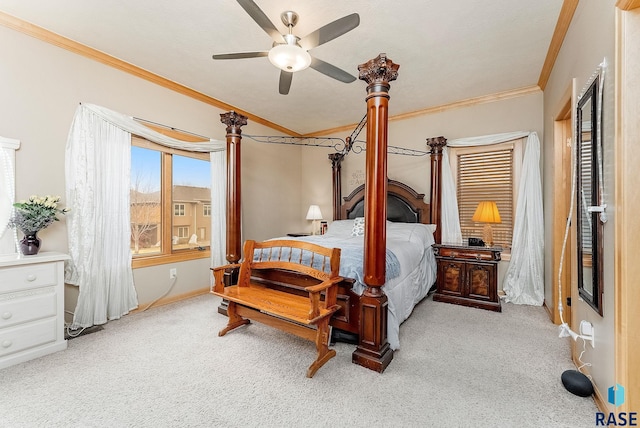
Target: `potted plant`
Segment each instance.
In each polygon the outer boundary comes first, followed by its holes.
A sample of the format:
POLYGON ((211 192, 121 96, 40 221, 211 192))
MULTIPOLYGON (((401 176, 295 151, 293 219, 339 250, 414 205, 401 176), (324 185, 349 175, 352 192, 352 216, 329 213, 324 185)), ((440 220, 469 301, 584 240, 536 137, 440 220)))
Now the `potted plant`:
POLYGON ((17 228, 24 234, 24 238, 20 242, 20 250, 23 255, 33 255, 38 253, 41 240, 37 236, 37 232, 49 226, 55 221, 59 221, 58 214, 65 214, 70 210, 67 208, 59 208, 58 204, 61 197, 48 195, 42 197, 33 194, 28 200, 23 200, 13 204, 15 211, 13 217, 9 220, 8 227, 13 228, 17 228))

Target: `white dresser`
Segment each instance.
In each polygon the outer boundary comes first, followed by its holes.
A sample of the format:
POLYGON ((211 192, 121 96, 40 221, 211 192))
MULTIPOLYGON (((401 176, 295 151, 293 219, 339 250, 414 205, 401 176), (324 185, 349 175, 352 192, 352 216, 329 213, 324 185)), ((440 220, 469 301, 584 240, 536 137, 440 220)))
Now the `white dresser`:
POLYGON ((13 255, 0 255, 0 369, 67 348, 67 343, 64 337, 64 261, 70 258, 66 254, 54 252, 43 252, 36 255, 29 256, 13 255))

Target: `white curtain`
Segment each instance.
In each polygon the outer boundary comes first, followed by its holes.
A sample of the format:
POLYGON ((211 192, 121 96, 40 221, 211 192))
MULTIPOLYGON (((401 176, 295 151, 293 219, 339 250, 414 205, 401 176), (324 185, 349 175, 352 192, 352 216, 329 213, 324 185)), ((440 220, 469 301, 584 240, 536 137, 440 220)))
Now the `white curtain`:
POLYGON ((544 300, 544 224, 540 166, 540 144, 536 133, 531 133, 528 137, 523 160, 522 178, 519 188, 510 264, 503 283, 503 289, 507 295, 505 301, 514 303, 541 306, 544 300))
POLYGON ((10 219, 14 211, 13 204, 15 201, 15 151, 20 147, 20 142, 17 140, 0 137, 0 254, 11 253, 16 253, 17 232, 15 229, 11 230, 7 227, 10 219))
MULTIPOLYGON (((223 266, 226 262, 226 163, 226 151, 219 151, 210 153, 211 174, 212 182, 211 193, 212 199, 211 210, 211 267, 223 266)), ((211 286, 213 283, 213 275, 210 276, 211 286)))
POLYGON ((206 152, 222 151, 226 150, 226 142, 224 141, 210 139, 209 141, 196 143, 182 141, 157 132, 138 122, 131 117, 125 115, 103 107, 91 104, 83 104, 78 107, 83 108, 93 112, 104 120, 113 124, 120 128, 129 132, 129 133, 137 135, 164 146, 176 149, 197 152, 206 152))
POLYGON ((527 137, 526 145, 517 203, 510 263, 503 284, 503 289, 507 295, 506 301, 520 304, 541 305, 544 297, 543 271, 544 263, 544 228, 542 210, 542 194, 540 180, 540 168, 539 164, 540 146, 536 132, 512 132, 452 140, 448 141, 443 151, 442 174, 442 242, 461 245, 462 239, 457 202, 457 194, 448 154, 448 147, 466 147, 492 145, 527 137))
MULTIPOLYGON (((71 209, 67 219, 70 260, 66 267, 65 282, 79 286, 79 295, 72 328, 102 324, 126 314, 138 305, 131 266, 130 235, 130 176, 131 134, 140 135, 156 143, 177 149, 201 152, 213 152, 224 150, 226 143, 212 140, 202 143, 188 143, 165 136, 142 125, 131 118, 105 108, 89 104, 82 104, 77 109, 69 135, 66 150, 66 176, 67 204, 71 209)), ((212 207, 224 206, 226 199, 224 191, 214 195, 212 186, 212 207)), ((212 180, 218 181, 221 173, 224 181, 226 176, 224 170, 212 175, 212 180)), ((217 160, 219 154, 212 153, 211 158, 217 160)), ((212 257, 220 251, 212 248, 212 257)))
POLYGON ((105 323, 109 320, 119 318, 138 306, 131 267, 129 194, 130 190, 130 133, 119 128, 81 105, 76 113, 68 139, 66 150, 66 200, 70 211, 67 220, 70 259, 65 268, 65 282, 79 286, 79 295, 73 321, 72 328, 88 327, 105 323))

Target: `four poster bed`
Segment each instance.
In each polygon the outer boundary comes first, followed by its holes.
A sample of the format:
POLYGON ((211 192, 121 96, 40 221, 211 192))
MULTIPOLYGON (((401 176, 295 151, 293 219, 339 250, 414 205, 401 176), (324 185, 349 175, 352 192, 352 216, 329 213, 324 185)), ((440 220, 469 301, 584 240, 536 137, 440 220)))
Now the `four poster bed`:
MULTIPOLYGON (((387 184, 387 194, 386 279, 383 289, 388 299, 388 310, 386 314, 387 336, 391 350, 400 348, 399 333, 400 324, 409 317, 414 308, 428 293, 435 282, 436 274, 436 262, 432 246, 435 242, 434 233, 437 225, 431 224, 430 206, 424 202, 424 194, 420 194, 404 184, 390 179, 387 184)), ((325 234, 306 237, 284 238, 309 242, 330 248, 342 248, 340 275, 350 279, 339 284, 338 301, 341 308, 333 317, 331 324, 334 328, 334 340, 357 341, 360 330, 360 297, 365 289, 363 266, 363 236, 358 224, 364 222, 364 185, 357 187, 349 196, 344 198, 344 203, 339 208, 342 216, 334 219, 325 234)))
MULTIPOLYGON (((424 195, 399 182, 388 180, 386 164, 387 148, 387 111, 389 82, 397 77, 398 66, 382 55, 360 66, 360 79, 368 81, 367 118, 366 182, 342 200, 341 177, 341 163, 347 152, 330 154, 333 174, 333 221, 326 236, 312 237, 314 243, 331 242, 351 234, 356 218, 364 218, 359 243, 363 245, 362 270, 353 278, 347 278, 339 285, 338 302, 341 307, 333 316, 330 323, 333 327, 350 333, 357 337, 358 343, 352 357, 353 362, 379 372, 383 371, 393 358, 393 350, 398 348, 398 327, 409 315, 415 304, 425 297, 435 280, 435 260, 430 244, 440 242, 441 158, 446 139, 439 137, 427 139, 431 158, 431 179, 430 204, 424 203, 424 195), (397 275, 387 275, 388 247, 404 261, 409 260, 410 267, 400 267, 397 275), (388 336, 388 324, 391 335, 391 345, 388 336)), ((232 264, 241 259, 240 216, 240 157, 241 127, 247 123, 246 118, 232 111, 221 115, 221 121, 227 125, 227 261, 232 264)), ((292 272, 269 270, 256 274, 256 279, 274 288, 286 289, 294 294, 304 287, 304 280, 292 272)), ((229 284, 233 283, 236 272, 230 271, 225 274, 229 284)), ((226 313, 224 301, 218 312, 226 313)))

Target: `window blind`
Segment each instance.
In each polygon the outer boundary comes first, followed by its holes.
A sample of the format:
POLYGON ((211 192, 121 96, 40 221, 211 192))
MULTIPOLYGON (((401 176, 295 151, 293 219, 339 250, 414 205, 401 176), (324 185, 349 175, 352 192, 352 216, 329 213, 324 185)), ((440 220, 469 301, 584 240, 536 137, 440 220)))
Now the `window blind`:
POLYGON ((581 186, 583 206, 578 207, 578 211, 582 217, 581 222, 582 246, 585 254, 591 254, 592 234, 592 229, 591 225, 594 218, 597 222, 597 215, 587 212, 587 206, 592 204, 592 194, 593 190, 592 177, 592 145, 590 133, 584 135, 581 141, 580 154, 580 174, 581 186))
POLYGON ((462 236, 465 241, 470 237, 481 237, 484 224, 473 222, 472 217, 480 201, 495 201, 501 218, 501 223, 491 224, 493 229, 494 243, 505 248, 511 248, 514 214, 514 154, 513 148, 494 150, 485 150, 481 152, 459 154, 457 168, 457 198, 462 236))

